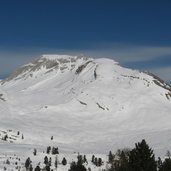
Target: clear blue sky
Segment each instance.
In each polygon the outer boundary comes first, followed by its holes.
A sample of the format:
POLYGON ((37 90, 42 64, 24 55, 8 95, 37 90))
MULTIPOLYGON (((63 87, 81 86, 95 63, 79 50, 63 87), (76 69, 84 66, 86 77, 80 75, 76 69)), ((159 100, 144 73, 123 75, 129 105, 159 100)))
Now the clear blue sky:
POLYGON ((7 76, 10 72, 20 65, 31 60, 38 55, 45 53, 66 53, 70 54, 81 53, 95 57, 110 57, 118 61, 123 65, 129 67, 144 70, 148 70, 155 73, 167 81, 171 81, 171 77, 168 72, 171 72, 171 0, 112 0, 0 0, 0 7, 0 77, 3 78, 7 76))

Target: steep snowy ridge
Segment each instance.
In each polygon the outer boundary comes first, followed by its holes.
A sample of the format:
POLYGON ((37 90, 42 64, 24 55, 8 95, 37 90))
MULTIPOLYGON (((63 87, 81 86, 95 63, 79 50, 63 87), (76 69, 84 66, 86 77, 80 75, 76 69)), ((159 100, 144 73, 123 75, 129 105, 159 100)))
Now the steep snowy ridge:
MULTIPOLYGON (((28 64, 21 67, 8 78, 2 81, 0 87, 5 101, 0 99, 0 122, 1 128, 6 130, 21 131, 24 135, 24 139, 19 143, 23 145, 32 146, 36 145, 41 146, 45 146, 51 143, 50 136, 54 136, 53 144, 58 144, 59 148, 65 152, 78 151, 88 153, 96 152, 103 153, 120 148, 130 146, 144 137, 153 147, 157 154, 162 154, 171 149, 171 116, 170 112, 171 108, 171 87, 158 78, 153 75, 121 67, 118 63, 113 60, 104 58, 98 59, 88 58, 81 56, 55 55, 43 55, 42 57, 28 64)), ((0 144, 4 147, 6 142, 2 141, 0 144)))
POLYGON ((13 80, 24 79, 24 80, 30 77, 35 77, 43 75, 53 71, 59 71, 63 72, 66 70, 71 70, 75 68, 78 64, 87 60, 86 58, 82 57, 73 56, 61 55, 43 55, 42 57, 37 59, 31 63, 25 65, 21 67, 13 73, 10 77, 3 81, 3 83, 13 80))

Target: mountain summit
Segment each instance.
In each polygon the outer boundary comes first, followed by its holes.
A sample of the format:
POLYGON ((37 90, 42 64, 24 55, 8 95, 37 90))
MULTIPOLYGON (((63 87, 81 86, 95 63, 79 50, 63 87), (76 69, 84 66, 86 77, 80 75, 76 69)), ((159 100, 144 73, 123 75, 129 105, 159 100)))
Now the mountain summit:
POLYGON ((103 58, 97 59, 89 58, 82 56, 56 55, 44 55, 34 61, 21 67, 13 73, 10 77, 5 80, 1 81, 0 104, 1 115, 0 116, 0 124, 2 129, 20 130, 25 136, 24 140, 19 140, 14 143, 21 144, 36 144, 41 146, 48 145, 52 134, 54 138, 53 142, 59 145, 64 151, 76 150, 86 152, 106 152, 106 150, 121 148, 132 144, 144 138, 148 140, 153 146, 158 154, 165 153, 171 143, 171 113, 171 86, 152 74, 137 71, 121 67, 118 63, 111 59, 103 58))

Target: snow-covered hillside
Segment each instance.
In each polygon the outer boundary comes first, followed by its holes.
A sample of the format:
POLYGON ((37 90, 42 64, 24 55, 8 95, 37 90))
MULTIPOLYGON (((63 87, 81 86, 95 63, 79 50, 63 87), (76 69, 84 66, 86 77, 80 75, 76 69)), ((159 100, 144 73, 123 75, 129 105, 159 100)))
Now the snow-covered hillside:
POLYGON ((57 144, 62 151, 69 153, 75 152, 92 153, 106 153, 110 150, 126 147, 132 147, 135 142, 139 141, 144 137, 155 150, 156 154, 160 155, 165 154, 166 150, 171 150, 171 87, 158 78, 151 74, 141 72, 121 67, 118 63, 110 59, 105 58, 95 59, 78 56, 56 55, 43 55, 42 57, 20 68, 5 80, 1 81, 0 90, 0 130, 8 130, 19 131, 23 133, 24 138, 18 140, 12 144, 2 140, 0 146, 5 151, 5 147, 14 151, 19 148, 24 149, 34 146, 44 147, 50 144, 57 144), (52 142, 51 136, 54 137, 52 142))

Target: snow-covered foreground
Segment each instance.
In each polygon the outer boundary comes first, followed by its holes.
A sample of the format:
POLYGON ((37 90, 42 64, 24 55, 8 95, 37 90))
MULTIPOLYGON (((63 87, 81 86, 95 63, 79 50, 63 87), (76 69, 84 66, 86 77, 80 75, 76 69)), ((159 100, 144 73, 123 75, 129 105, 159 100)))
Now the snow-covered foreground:
MULTIPOLYGON (((54 155, 50 154, 47 154, 46 149, 40 148, 41 147, 36 148, 37 151, 35 156, 33 153, 34 150, 30 149, 27 147, 22 145, 19 147, 11 145, 10 148, 12 147, 14 151, 10 151, 11 149, 10 150, 1 152, 0 157, 0 170, 4 170, 6 168, 7 171, 18 171, 18 170, 22 171, 26 171, 26 169, 25 164, 28 157, 30 158, 33 169, 37 167, 35 166, 40 166, 40 168, 45 168, 44 159, 46 155, 49 161, 51 157, 51 164, 50 168, 54 170, 56 170, 56 166, 58 171, 65 171, 69 169, 72 162, 77 160, 78 155, 80 155, 84 156, 85 154, 75 153, 77 152, 71 153, 61 153, 59 150, 59 154, 54 155), (65 166, 62 163, 63 158, 65 158, 67 162, 65 166), (57 167, 55 164, 56 160, 57 162, 57 167), (25 152, 25 153, 22 152, 26 151, 25 152)), ((87 169, 90 169, 94 171, 101 170, 105 169, 110 167, 110 164, 108 164, 108 156, 106 155, 99 154, 86 154, 86 157, 87 161, 83 164, 87 169), (92 155, 93 155, 97 158, 101 158, 102 160, 102 164, 101 166, 97 166, 91 162, 92 158, 92 155)))
POLYGON ((8 133, 7 141, 1 140, 0 145, 0 150, 2 154, 20 151, 23 156, 27 156, 27 152, 34 149, 36 145, 41 149, 49 145, 57 145, 62 153, 71 154, 78 152, 88 154, 96 153, 106 155, 108 151, 126 147, 133 147, 135 142, 140 141, 145 138, 148 143, 154 148, 156 154, 161 156, 165 154, 167 150, 171 150, 171 87, 154 76, 149 74, 121 67, 118 63, 110 59, 94 59, 82 57, 62 55, 45 55, 38 59, 20 68, 6 80, 1 81, 0 90, 0 130, 7 132, 0 135, 2 139, 8 133), (12 137, 14 143, 9 143, 12 137), (50 140, 53 135, 53 141, 50 140))

